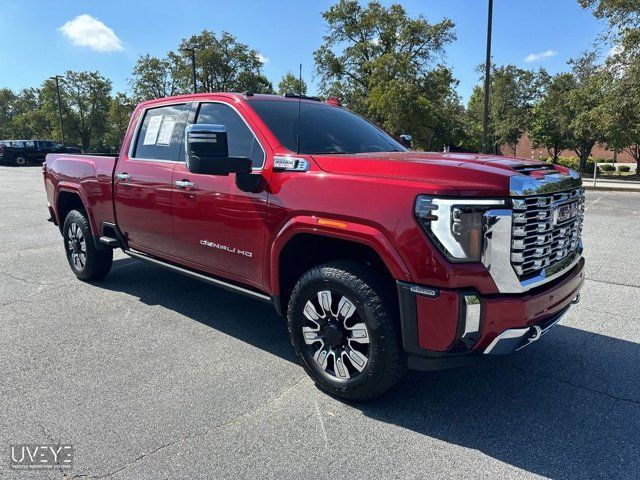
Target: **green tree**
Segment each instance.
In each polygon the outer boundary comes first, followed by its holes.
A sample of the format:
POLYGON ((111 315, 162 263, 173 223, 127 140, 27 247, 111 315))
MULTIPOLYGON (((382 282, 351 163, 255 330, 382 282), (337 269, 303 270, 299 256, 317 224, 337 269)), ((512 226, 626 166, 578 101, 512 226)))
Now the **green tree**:
POLYGON ((447 146, 460 144, 462 140, 464 120, 464 109, 455 88, 458 82, 453 78, 452 73, 448 68, 441 66, 415 80, 395 79, 373 86, 366 102, 367 111, 379 120, 382 127, 397 137, 404 133, 411 133, 415 147, 437 152, 447 146))
POLYGON ((630 154, 637 163, 637 172, 640 172, 640 65, 636 64, 626 69, 621 76, 615 77, 605 99, 603 110, 605 137, 608 148, 615 151, 624 151, 630 154))
MULTIPOLYGON (((498 152, 500 146, 505 145, 510 146, 514 153, 519 140, 529 126, 534 103, 539 96, 540 91, 541 79, 546 77, 546 72, 542 71, 538 73, 518 68, 512 65, 498 67, 492 66, 490 93, 490 103, 488 133, 488 142, 493 152, 498 152)), ((466 123, 467 148, 476 150, 480 150, 483 127, 484 95, 483 79, 481 76, 481 84, 474 88, 467 107, 466 123)))
POLYGON ((61 93, 67 106, 65 113, 70 124, 69 134, 72 139, 79 142, 85 152, 86 151, 104 148, 104 136, 107 130, 111 88, 111 81, 103 77, 97 72, 79 72, 67 71, 61 84, 61 93))
MULTIPOLYGON (((181 41, 179 49, 184 57, 191 56, 185 49, 195 47, 196 73, 198 91, 211 92, 236 91, 252 91, 256 93, 271 93, 273 89, 270 83, 261 72, 262 62, 257 51, 238 41, 235 36, 227 32, 218 35, 208 30, 203 30, 200 34, 194 35, 181 41)), ((191 64, 187 61, 187 67, 181 70, 183 80, 191 81, 191 64)))
POLYGON ((578 154, 580 161, 579 170, 584 171, 592 150, 595 145, 606 141, 606 103, 607 93, 612 84, 612 75, 600 65, 596 65, 596 53, 589 52, 570 62, 577 85, 567 96, 567 111, 571 120, 569 124, 569 133, 571 148, 578 154))
POLYGON ((292 72, 287 72, 282 78, 278 84, 278 94, 283 95, 290 93, 298 94, 300 93, 304 95, 307 93, 307 86, 304 80, 296 77, 292 72))
POLYGON ((132 98, 123 93, 119 92, 110 100, 108 112, 108 127, 105 136, 104 143, 107 149, 115 152, 120 150, 121 145, 129 123, 130 117, 133 112, 135 107, 135 103, 132 98))
POLYGON ((549 78, 544 84, 544 93, 533 108, 529 132, 534 147, 544 146, 555 165, 558 161, 560 154, 571 146, 571 139, 569 133, 571 119, 568 106, 568 96, 576 87, 575 77, 569 73, 561 73, 549 78))
POLYGON ((341 0, 322 14, 328 26, 328 33, 323 38, 323 43, 314 56, 322 93, 327 96, 336 96, 348 107, 374 121, 396 135, 404 133, 412 134, 417 147, 427 148, 440 147, 453 140, 450 125, 458 119, 461 109, 458 98, 453 89, 456 83, 449 70, 442 66, 434 67, 434 63, 442 56, 445 46, 454 40, 453 23, 447 19, 431 25, 422 15, 412 19, 400 4, 393 4, 387 8, 375 0, 363 7, 355 0, 341 0), (450 109, 446 112, 439 111, 442 106, 450 109))
POLYGON ((190 84, 185 83, 185 73, 186 66, 184 58, 173 53, 169 53, 167 58, 160 58, 151 56, 148 54, 141 56, 138 60, 133 71, 133 76, 130 81, 135 99, 139 102, 151 99, 171 96, 187 92, 190 84))
POLYGON ((0 91, 0 139, 4 139, 12 137, 13 134, 12 129, 12 123, 15 112, 16 95, 11 89, 3 88, 0 91))
POLYGON ((201 33, 182 40, 176 51, 171 51, 163 58, 146 55, 139 58, 134 69, 130 82, 135 100, 140 101, 192 92, 193 78, 190 48, 195 48, 196 82, 198 92, 250 91, 257 93, 273 93, 273 86, 262 73, 262 61, 257 51, 238 41, 236 37, 227 32, 217 35, 207 29, 201 33))
POLYGON ((43 89, 32 88, 23 89, 17 96, 14 106, 14 115, 12 120, 11 137, 15 138, 30 139, 41 139, 54 138, 50 119, 51 115, 50 112, 51 108, 43 89))
POLYGON ((578 0, 579 4, 584 8, 591 9, 596 17, 607 21, 609 26, 609 37, 616 42, 620 42, 625 50, 635 50, 640 49, 640 0, 578 0))

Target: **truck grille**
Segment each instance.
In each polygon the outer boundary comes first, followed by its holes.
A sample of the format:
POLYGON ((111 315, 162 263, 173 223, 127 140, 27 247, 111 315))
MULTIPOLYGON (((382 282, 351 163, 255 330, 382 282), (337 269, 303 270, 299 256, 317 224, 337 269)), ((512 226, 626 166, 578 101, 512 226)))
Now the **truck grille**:
POLYGON ((557 265, 572 256, 580 248, 584 203, 584 194, 582 188, 576 188, 570 190, 551 194, 516 198, 513 199, 511 262, 516 273, 523 280, 536 276, 549 268, 557 265))

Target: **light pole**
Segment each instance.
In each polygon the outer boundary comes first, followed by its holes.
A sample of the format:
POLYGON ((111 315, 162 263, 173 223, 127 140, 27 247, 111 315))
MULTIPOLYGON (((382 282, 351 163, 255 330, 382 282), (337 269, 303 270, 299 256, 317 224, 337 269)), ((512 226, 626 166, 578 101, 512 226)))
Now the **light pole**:
POLYGON ((485 69, 484 92, 483 132, 482 137, 482 153, 488 153, 488 135, 489 113, 490 92, 491 48, 492 25, 493 5, 493 0, 488 0, 488 16, 487 31, 486 54, 485 69))
POLYGON ((190 52, 191 58, 192 69, 193 89, 193 93, 197 93, 196 74, 195 53, 195 49, 192 45, 192 47, 182 48, 182 51, 186 52, 190 52))
POLYGON ((65 140, 63 124, 61 98, 60 94, 59 79, 63 77, 57 75, 56 76, 49 78, 55 80, 56 85, 57 99, 58 106, 59 122, 61 132, 61 136, 62 146, 65 147, 65 140))

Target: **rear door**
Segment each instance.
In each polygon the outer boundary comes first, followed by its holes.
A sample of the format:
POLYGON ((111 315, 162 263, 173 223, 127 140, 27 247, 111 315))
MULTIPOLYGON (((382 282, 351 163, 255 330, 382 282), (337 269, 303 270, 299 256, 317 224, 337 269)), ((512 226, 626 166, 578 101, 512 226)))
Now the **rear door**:
MULTIPOLYGON (((189 171, 184 162, 179 162, 174 170, 173 179, 174 230, 177 248, 182 259, 192 263, 193 267, 240 281, 253 283, 259 288, 262 283, 262 267, 264 248, 266 209, 268 195, 265 190, 255 193, 244 192, 237 187, 235 174, 224 176, 194 174, 189 171), (181 189, 175 182, 192 182, 195 186, 188 190, 181 189)), ((251 158, 254 172, 262 172, 266 161, 266 153, 256 132, 244 119, 236 108, 223 101, 201 103, 194 122, 224 125, 227 131, 230 156, 251 158)))
POLYGON ((140 113, 137 129, 128 152, 122 152, 116 166, 114 178, 115 210, 118 225, 128 241, 131 248, 160 256, 177 257, 177 252, 173 234, 172 211, 172 177, 174 168, 181 154, 185 124, 190 105, 189 103, 164 105, 150 108, 140 113))

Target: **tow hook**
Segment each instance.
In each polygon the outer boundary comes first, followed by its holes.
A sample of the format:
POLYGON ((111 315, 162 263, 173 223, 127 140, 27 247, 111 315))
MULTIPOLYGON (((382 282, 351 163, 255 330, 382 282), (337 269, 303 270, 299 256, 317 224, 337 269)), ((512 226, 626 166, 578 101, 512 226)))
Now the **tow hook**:
POLYGON ((542 329, 539 325, 535 325, 531 328, 533 329, 528 338, 529 343, 536 341, 541 337, 542 333, 542 329))
POLYGON ((580 294, 577 294, 575 298, 571 301, 571 304, 574 305, 578 303, 579 303, 580 299, 580 294))

